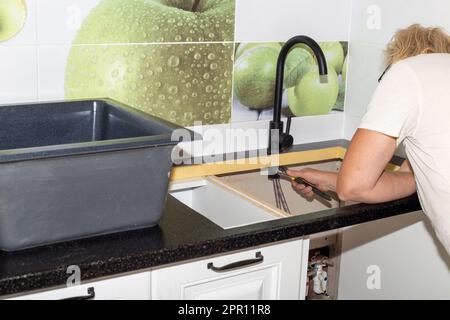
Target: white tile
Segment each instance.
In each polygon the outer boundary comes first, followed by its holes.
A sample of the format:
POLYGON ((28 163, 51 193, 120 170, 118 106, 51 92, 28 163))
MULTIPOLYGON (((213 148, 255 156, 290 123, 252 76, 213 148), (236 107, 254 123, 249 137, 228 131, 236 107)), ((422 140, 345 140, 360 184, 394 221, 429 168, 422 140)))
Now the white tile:
POLYGON ((353 42, 350 47, 346 94, 345 114, 361 118, 365 114, 369 102, 378 84, 378 79, 384 70, 383 65, 383 53, 384 45, 369 45, 369 44, 353 42))
POLYGON ((300 144, 309 143, 329 140, 342 139, 344 127, 344 112, 334 112, 327 115, 316 116, 298 117, 292 119, 291 129, 291 133, 294 138, 294 144, 300 144))
POLYGON ((373 93, 377 85, 377 81, 383 70, 383 51, 387 43, 398 29, 408 26, 414 23, 420 23, 426 26, 440 26, 450 31, 450 0, 431 0, 427 1, 417 0, 352 0, 352 13, 350 37, 349 66, 347 84, 345 112, 346 116, 344 137, 348 139, 352 137, 362 117, 365 113, 373 93))
POLYGON ((0 42, 0 46, 15 46, 32 45, 36 44, 36 15, 37 0, 26 0, 27 14, 26 20, 24 25, 21 31, 17 35, 10 39, 4 42, 0 42))
POLYGON ((348 40, 351 6, 351 0, 279 0, 275 1, 271 0, 236 0, 236 42, 243 42, 276 41, 285 41, 291 37, 297 35, 308 35, 320 41, 325 41, 348 40))
POLYGON ((374 44, 386 44, 397 30, 415 23, 420 23, 427 26, 441 26, 450 30, 450 1, 446 0, 429 0, 425 1, 421 0, 353 0, 351 31, 351 41, 364 42, 374 44))
POLYGON ((38 97, 40 101, 59 100, 64 99, 64 91, 65 71, 66 63, 70 48, 70 46, 40 46, 38 49, 38 78, 39 84, 38 97))
POLYGON ((238 101, 236 97, 234 97, 233 100, 233 104, 231 120, 233 122, 251 121, 255 121, 259 119, 258 118, 259 113, 257 110, 253 110, 248 108, 244 106, 238 101))
POLYGON ((37 99, 37 68, 36 49, 31 46, 16 47, 2 46, 0 50, 0 104, 27 102, 36 101, 37 99))
POLYGON ((359 126, 361 122, 361 118, 348 115, 345 116, 344 125, 344 139, 351 140, 354 134, 359 126))
POLYGON ((37 13, 37 30, 38 44, 43 45, 68 44, 72 42, 83 20, 100 1, 101 0, 38 0, 37 13))

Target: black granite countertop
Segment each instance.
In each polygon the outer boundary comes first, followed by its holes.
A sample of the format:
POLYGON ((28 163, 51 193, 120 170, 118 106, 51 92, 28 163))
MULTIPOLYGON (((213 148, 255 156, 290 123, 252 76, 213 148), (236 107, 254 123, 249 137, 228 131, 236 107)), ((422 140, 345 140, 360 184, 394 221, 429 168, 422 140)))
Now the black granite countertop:
POLYGON ((82 240, 68 242, 12 253, 0 252, 0 295, 16 294, 65 284, 68 276, 66 272, 68 265, 78 265, 82 272, 81 280, 86 280, 133 271, 240 249, 248 248, 325 231, 420 210, 419 201, 415 195, 404 199, 382 204, 372 205, 361 204, 304 215, 271 221, 225 230, 211 222, 169 195, 164 216, 157 227, 82 240))
MULTIPOLYGON (((260 223, 225 230, 218 226, 169 195, 167 201, 164 216, 157 227, 56 244, 12 253, 0 252, 0 296, 16 294, 65 285, 68 275, 66 271, 68 266, 76 265, 80 268, 82 281, 150 268, 216 254, 268 244, 279 241, 296 238, 329 230, 416 211, 421 209, 417 196, 413 196, 392 202, 374 205, 360 204, 260 223)), ((298 151, 338 146, 347 147, 348 140, 336 140, 295 146, 292 151, 298 151)), ((393 158, 393 163, 400 164, 403 159, 393 158)))

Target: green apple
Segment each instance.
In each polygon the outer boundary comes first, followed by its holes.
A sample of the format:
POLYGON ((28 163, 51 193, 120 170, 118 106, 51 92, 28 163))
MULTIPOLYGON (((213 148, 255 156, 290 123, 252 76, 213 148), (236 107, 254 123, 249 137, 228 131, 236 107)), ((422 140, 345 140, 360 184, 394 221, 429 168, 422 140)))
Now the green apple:
POLYGON ((247 51, 240 56, 235 63, 234 72, 234 93, 239 102, 252 109, 264 109, 273 106, 275 81, 277 60, 280 51, 272 47, 264 47, 255 47, 247 51))
POLYGON ((314 59, 309 51, 301 47, 294 47, 289 53, 286 60, 285 68, 284 87, 289 88, 296 86, 304 75, 311 70, 314 64, 314 59))
POLYGON ((75 39, 67 61, 65 86, 66 98, 70 99, 104 97, 115 99, 148 113, 185 126, 191 125, 196 121, 201 121, 205 124, 228 123, 231 116, 232 74, 233 62, 233 44, 223 41, 232 41, 234 29, 234 0, 104 0, 93 9, 82 25, 75 39))
POLYGON ((320 43, 319 43, 325 55, 327 62, 328 65, 333 67, 335 70, 337 74, 341 74, 344 61, 344 50, 341 43, 339 42, 322 42, 320 43))
POLYGON ((27 8, 25 0, 0 0, 0 42, 8 40, 12 38, 19 33, 22 29, 25 23, 27 15, 27 8))
POLYGON ((257 47, 263 46, 267 47, 271 47, 278 50, 278 53, 281 49, 281 47, 280 43, 276 42, 269 42, 265 43, 242 43, 237 47, 235 56, 235 60, 236 60, 244 53, 250 49, 257 47))
POLYGON ((304 116, 328 114, 337 101, 339 90, 339 80, 337 74, 332 67, 330 68, 327 77, 327 81, 321 82, 320 76, 316 67, 303 76, 298 85, 292 88, 288 89, 288 101, 291 112, 296 116, 304 116))
MULTIPOLYGON (((265 109, 273 106, 277 63, 280 50, 279 46, 268 46, 260 45, 247 50, 236 60, 234 72, 234 91, 237 98, 242 104, 252 109, 265 109)), ((308 72, 313 62, 312 56, 305 50, 301 48, 294 48, 289 54, 286 60, 285 69, 284 86, 286 88, 295 86, 304 74, 308 72)))

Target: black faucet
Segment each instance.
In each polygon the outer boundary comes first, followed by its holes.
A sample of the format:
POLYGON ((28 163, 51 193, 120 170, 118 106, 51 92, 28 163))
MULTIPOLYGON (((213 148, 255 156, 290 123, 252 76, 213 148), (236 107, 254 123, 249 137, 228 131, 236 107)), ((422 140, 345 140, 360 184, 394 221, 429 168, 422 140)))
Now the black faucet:
POLYGON ((277 65, 275 89, 273 120, 270 124, 268 155, 272 154, 272 143, 276 143, 277 137, 279 144, 278 148, 279 152, 287 151, 293 144, 293 137, 289 134, 291 119, 289 116, 287 122, 286 131, 282 130, 284 125, 281 119, 282 99, 283 93, 284 71, 286 59, 291 49, 298 44, 304 44, 311 48, 316 58, 318 65, 319 73, 322 77, 328 74, 327 64, 325 56, 319 44, 311 38, 306 36, 295 36, 286 42, 282 48, 279 55, 277 65))

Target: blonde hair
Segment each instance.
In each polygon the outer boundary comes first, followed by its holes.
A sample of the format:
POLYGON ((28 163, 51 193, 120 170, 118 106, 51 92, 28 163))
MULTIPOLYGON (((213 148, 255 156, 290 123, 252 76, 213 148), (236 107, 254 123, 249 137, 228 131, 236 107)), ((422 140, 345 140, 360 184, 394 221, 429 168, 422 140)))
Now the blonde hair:
POLYGON ((424 27, 419 24, 413 24, 407 28, 397 31, 385 50, 386 58, 386 65, 389 66, 400 60, 415 56, 422 54, 435 53, 450 53, 450 37, 443 29, 435 27, 433 28, 428 28, 424 27))

